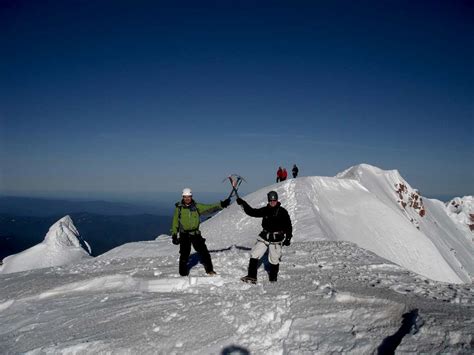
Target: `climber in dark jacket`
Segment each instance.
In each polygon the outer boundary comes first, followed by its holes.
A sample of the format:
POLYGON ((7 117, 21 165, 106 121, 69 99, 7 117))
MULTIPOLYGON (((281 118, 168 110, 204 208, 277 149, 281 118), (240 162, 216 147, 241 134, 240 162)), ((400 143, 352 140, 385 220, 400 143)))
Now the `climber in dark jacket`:
POLYGON ((295 165, 297 164, 294 164, 292 170, 293 179, 294 178, 296 178, 298 174, 299 170, 297 166, 295 165))
POLYGON ((256 209, 249 206, 247 202, 240 198, 237 199, 237 203, 243 207, 245 213, 250 216, 263 218, 262 223, 262 230, 259 235, 256 243, 252 249, 248 269, 248 275, 241 278, 241 281, 255 283, 257 280, 258 261, 265 253, 268 248, 269 254, 268 258, 270 265, 269 276, 269 280, 273 282, 277 281, 277 277, 279 270, 279 264, 282 252, 282 246, 289 246, 292 236, 292 226, 290 217, 286 209, 282 207, 278 199, 278 195, 275 191, 271 191, 267 194, 268 204, 264 207, 256 209))

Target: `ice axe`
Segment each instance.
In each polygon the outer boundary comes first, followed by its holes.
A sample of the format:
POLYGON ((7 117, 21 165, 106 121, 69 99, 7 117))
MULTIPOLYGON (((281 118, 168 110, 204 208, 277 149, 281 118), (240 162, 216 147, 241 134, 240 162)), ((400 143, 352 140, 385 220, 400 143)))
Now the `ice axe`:
POLYGON ((228 198, 229 200, 235 194, 236 197, 239 198, 238 191, 238 189, 243 180, 244 181, 246 182, 246 181, 243 177, 237 174, 231 174, 223 180, 223 182, 227 180, 227 178, 230 182, 232 187, 232 190, 229 195, 228 198))

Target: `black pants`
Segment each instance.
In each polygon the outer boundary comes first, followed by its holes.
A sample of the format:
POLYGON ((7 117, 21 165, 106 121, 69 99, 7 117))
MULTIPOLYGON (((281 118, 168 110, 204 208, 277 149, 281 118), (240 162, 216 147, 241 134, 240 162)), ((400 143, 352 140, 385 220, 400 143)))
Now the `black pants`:
POLYGON ((213 267, 210 255, 206 245, 205 240, 200 234, 196 234, 180 233, 180 253, 179 268, 179 272, 181 276, 185 276, 189 274, 188 265, 188 260, 190 255, 191 249, 191 243, 194 248, 199 254, 201 258, 201 262, 204 266, 207 273, 213 271, 213 267))

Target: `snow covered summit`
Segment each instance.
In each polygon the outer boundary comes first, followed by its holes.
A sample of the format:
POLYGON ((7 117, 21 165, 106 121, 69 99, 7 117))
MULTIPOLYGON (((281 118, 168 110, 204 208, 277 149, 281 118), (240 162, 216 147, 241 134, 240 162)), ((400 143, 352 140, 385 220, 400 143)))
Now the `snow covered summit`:
POLYGON ((471 235, 463 222, 448 217, 444 204, 440 200, 423 198, 418 191, 412 188, 401 176, 397 170, 386 171, 366 164, 362 164, 351 168, 338 175, 339 178, 351 178, 358 181, 371 192, 393 209, 397 213, 402 214, 419 231, 437 248, 443 258, 464 282, 470 282, 474 275, 474 249, 471 235))
MULTIPOLYGON (((434 280, 455 283, 471 282, 471 278, 474 274, 474 253, 472 244, 449 217, 440 201, 424 199, 404 180, 396 170, 386 171, 364 164, 353 167, 334 177, 304 177, 290 180, 261 189, 244 197, 253 207, 263 206, 266 202, 266 193, 271 190, 277 191, 283 206, 289 211, 294 227, 294 241, 313 241, 317 240, 348 241, 368 250, 409 270, 434 280)), ((203 224, 203 232, 212 247, 224 248, 234 244, 251 247, 260 229, 260 220, 246 216, 238 205, 234 204, 203 224)))
POLYGON ((358 181, 371 192, 389 206, 394 207, 396 211, 400 211, 419 229, 419 224, 418 220, 425 215, 426 211, 423 204, 423 199, 417 190, 413 188, 405 181, 397 170, 392 170, 386 171, 376 167, 366 164, 362 164, 351 167, 335 177, 342 179, 352 179, 358 181))
POLYGON ((83 259, 91 257, 91 249, 87 242, 82 239, 71 218, 67 215, 59 220, 51 226, 42 243, 40 243, 20 253, 9 256, 3 260, 3 264, 0 268, 0 273, 10 273, 28 270, 62 265, 76 262, 83 259))

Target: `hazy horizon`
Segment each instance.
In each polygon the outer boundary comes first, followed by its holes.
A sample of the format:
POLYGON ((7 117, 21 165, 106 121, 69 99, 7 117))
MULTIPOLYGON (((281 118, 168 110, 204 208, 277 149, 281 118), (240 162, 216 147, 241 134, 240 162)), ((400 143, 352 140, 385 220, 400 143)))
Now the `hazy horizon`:
MULTIPOLYGON (((90 192, 81 194, 75 193, 57 193, 51 194, 47 192, 24 193, 8 194, 0 193, 0 198, 40 199, 49 200, 79 202, 92 202, 97 201, 118 204, 126 204, 134 206, 150 207, 168 214, 172 214, 174 207, 174 203, 180 201, 180 191, 176 192, 156 192, 151 194, 135 195, 113 194, 103 194, 90 192)), ((213 203, 217 201, 225 199, 228 195, 230 191, 225 192, 196 192, 195 199, 202 203, 213 203)), ((450 195, 442 194, 428 195, 421 193, 424 198, 437 199, 443 202, 447 202, 456 197, 469 196, 473 194, 456 194, 450 195)), ((242 189, 241 193, 242 197, 254 191, 246 191, 242 189)))

